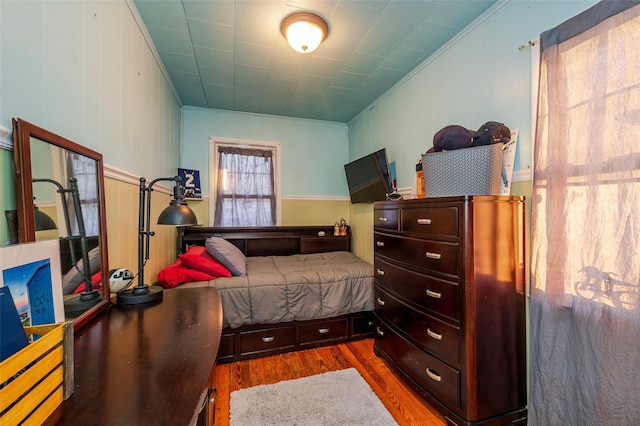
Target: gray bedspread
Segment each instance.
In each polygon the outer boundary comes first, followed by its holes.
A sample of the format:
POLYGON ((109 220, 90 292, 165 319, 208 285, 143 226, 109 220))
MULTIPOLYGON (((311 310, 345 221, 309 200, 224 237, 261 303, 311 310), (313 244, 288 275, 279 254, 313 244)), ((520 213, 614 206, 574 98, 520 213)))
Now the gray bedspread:
POLYGON ((211 281, 207 284, 218 289, 223 306, 224 326, 237 327, 249 324, 286 322, 296 320, 308 320, 325 318, 350 313, 373 310, 373 265, 363 261, 350 252, 330 252, 302 255, 253 257, 247 257, 247 275, 242 277, 220 278, 211 281))

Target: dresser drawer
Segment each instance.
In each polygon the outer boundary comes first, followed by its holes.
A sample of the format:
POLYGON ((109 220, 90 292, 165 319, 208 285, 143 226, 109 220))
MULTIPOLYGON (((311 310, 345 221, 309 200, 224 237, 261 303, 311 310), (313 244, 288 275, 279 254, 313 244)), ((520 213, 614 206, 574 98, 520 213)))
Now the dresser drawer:
POLYGON ((437 356, 450 365, 458 367, 461 335, 460 328, 447 324, 414 309, 375 286, 375 309, 376 313, 405 334, 419 346, 432 354, 437 356))
POLYGON ((388 235, 375 232, 374 236, 375 254, 395 260, 414 267, 441 273, 455 277, 459 277, 458 247, 458 243, 427 240, 388 235))
POLYGON ((374 260, 375 282, 387 291, 415 306, 422 309, 427 310, 458 322, 460 321, 459 292, 461 287, 456 283, 436 278, 410 270, 398 267, 381 259, 376 256, 374 260))
POLYGON ((300 343, 301 345, 328 340, 343 339, 348 336, 348 318, 328 321, 321 321, 300 325, 300 343))
POLYGON ((401 231, 406 232, 413 232, 427 235, 442 236, 452 236, 457 237, 459 232, 458 219, 458 207, 443 207, 441 208, 407 208, 402 211, 401 231))
POLYGON ((376 337, 377 345, 416 383, 423 389, 434 396, 450 408, 459 412, 461 407, 460 396, 460 372, 448 366, 410 343, 394 331, 381 320, 376 327, 376 337))
POLYGON ((374 209, 374 227, 383 229, 390 230, 399 231, 399 209, 374 209))
POLYGON ((242 355, 289 347, 294 347, 295 329, 292 325, 284 327, 276 327, 246 332, 240 334, 240 346, 242 355))

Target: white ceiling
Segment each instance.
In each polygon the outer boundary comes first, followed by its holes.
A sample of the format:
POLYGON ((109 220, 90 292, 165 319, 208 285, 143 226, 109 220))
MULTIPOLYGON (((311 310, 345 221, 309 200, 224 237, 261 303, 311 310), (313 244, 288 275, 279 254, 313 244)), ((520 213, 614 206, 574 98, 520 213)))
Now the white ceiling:
POLYGON ((495 0, 160 0, 133 0, 183 104, 202 107, 341 122, 348 122, 494 4, 495 0), (290 48, 280 32, 280 21, 294 11, 311 11, 323 17, 329 24, 329 36, 316 51, 309 54, 299 53, 290 48))

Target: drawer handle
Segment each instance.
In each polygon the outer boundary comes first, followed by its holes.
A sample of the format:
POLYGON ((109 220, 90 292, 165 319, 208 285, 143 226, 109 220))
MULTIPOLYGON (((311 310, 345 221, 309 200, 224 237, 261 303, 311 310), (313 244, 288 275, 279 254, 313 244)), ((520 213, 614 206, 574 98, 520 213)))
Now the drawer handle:
POLYGON ((426 292, 427 296, 437 299, 441 299, 442 295, 441 293, 437 292, 427 289, 426 292))
POLYGON ((441 376, 434 371, 429 368, 427 368, 426 371, 427 376, 431 378, 433 380, 439 382, 442 380, 441 376))
POLYGON ((428 327, 427 332, 428 336, 434 339, 438 340, 442 340, 442 335, 438 333, 433 331, 429 328, 428 327))
POLYGON ((378 269, 376 270, 378 271, 376 271, 378 275, 382 276, 386 275, 385 274, 384 270, 378 269))
POLYGON ((380 241, 376 241, 376 246, 380 247, 384 247, 385 243, 384 245, 384 242, 380 241))
POLYGON ((388 220, 388 218, 386 217, 379 217, 379 221, 382 222, 387 222, 388 220))
POLYGON ((381 298, 377 298, 377 303, 382 306, 386 305, 385 304, 385 301, 380 299, 381 298))
POLYGON ((430 225, 431 223, 431 219, 417 219, 417 223, 420 225, 430 225))
POLYGON ((437 253, 430 252, 426 252, 426 257, 430 259, 434 259, 438 260, 441 259, 441 254, 437 253))
POLYGON ((376 327, 376 333, 380 336, 384 336, 384 332, 379 328, 381 327, 376 327))
POLYGON ((267 337, 263 337, 262 340, 265 343, 269 343, 274 341, 274 336, 265 336, 267 337))
POLYGON ((330 329, 328 328, 322 328, 318 329, 318 331, 320 334, 325 334, 329 333, 330 329))

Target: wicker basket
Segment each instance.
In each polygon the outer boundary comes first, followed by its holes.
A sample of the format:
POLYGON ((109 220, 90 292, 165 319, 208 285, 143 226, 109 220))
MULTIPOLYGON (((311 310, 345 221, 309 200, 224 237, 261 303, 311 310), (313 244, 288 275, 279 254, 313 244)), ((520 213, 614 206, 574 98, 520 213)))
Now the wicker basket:
POLYGON ((463 195, 500 195, 504 144, 495 144, 424 154, 422 160, 426 197, 458 196, 463 195))
POLYGON ((0 425, 42 424, 61 403, 73 394, 74 386, 73 345, 73 323, 66 323, 25 327, 26 335, 39 335, 40 337, 21 350, 0 363, 0 425))

